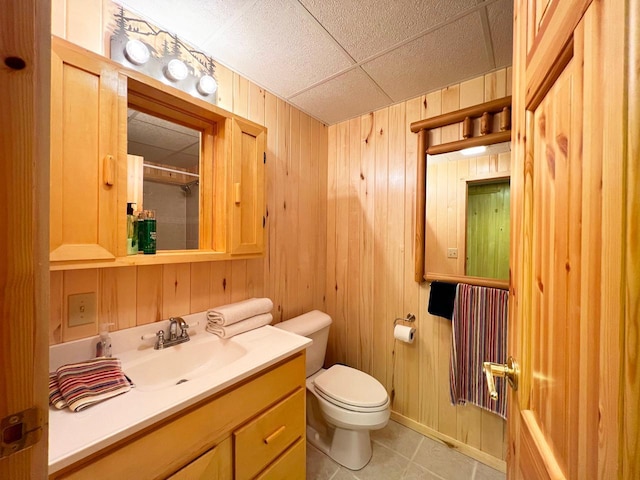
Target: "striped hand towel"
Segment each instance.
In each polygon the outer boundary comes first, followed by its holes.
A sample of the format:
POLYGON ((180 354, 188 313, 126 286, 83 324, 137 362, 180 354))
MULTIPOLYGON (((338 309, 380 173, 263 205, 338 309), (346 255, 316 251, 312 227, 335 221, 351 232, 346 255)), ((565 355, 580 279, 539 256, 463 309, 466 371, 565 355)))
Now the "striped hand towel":
POLYGON ((271 313, 273 306, 273 302, 268 298, 252 298, 250 299, 218 307, 207 311, 207 315, 208 323, 218 325, 227 326, 252 317, 263 314, 271 313))
POLYGON ((131 385, 122 372, 120 360, 115 358, 106 358, 102 357, 82 362, 60 366, 56 371, 57 379, 60 391, 69 408, 73 411, 79 411, 102 401, 127 392, 131 389, 131 385))
POLYGON ((242 333, 270 324, 273 318, 270 313, 263 314, 254 316, 227 326, 209 323, 205 329, 209 332, 215 334, 223 338, 229 338, 242 333))
POLYGON ((49 374, 49 404, 53 406, 58 409, 63 409, 67 407, 67 404, 63 397, 60 391, 57 378, 57 374, 54 372, 49 374))
POLYGON ((490 398, 482 362, 488 361, 502 364, 506 363, 508 304, 508 291, 499 289, 459 284, 457 291, 452 321, 452 346, 450 362, 450 388, 451 400, 454 405, 469 402, 506 418, 506 379, 496 377, 495 384, 498 394, 498 400, 493 402, 490 398))

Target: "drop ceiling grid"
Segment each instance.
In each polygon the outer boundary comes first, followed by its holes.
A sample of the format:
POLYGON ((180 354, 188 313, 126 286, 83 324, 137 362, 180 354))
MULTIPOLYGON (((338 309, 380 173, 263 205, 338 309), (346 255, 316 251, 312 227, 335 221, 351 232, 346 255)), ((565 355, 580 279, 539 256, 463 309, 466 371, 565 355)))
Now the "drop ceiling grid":
POLYGON ((351 56, 359 62, 375 55, 392 45, 399 44, 414 35, 423 33, 438 24, 445 23, 458 14, 476 5, 475 0, 460 0, 456 1, 444 0, 427 1, 415 0, 384 0, 372 1, 350 0, 299 0, 314 17, 351 56))
POLYGON ((353 61, 345 53, 316 22, 311 20, 301 5, 290 0, 263 0, 237 20, 233 27, 213 43, 203 45, 204 49, 210 52, 214 51, 222 62, 232 66, 234 70, 286 98, 308 85, 327 77, 352 65, 353 61))
POLYGON ((487 58, 484 42, 473 41, 483 36, 480 15, 476 12, 462 18, 387 54, 363 65, 365 70, 390 96, 394 102, 398 102, 484 73, 494 68, 487 58))
POLYGON ((355 117, 363 113, 375 110, 391 103, 388 97, 380 91, 371 79, 359 66, 358 68, 350 70, 331 80, 320 84, 315 88, 307 90, 296 96, 288 99, 289 102, 305 112, 312 112, 324 122, 330 125, 346 119, 355 117))
POLYGON ((511 20, 513 9, 510 0, 252 0, 158 0, 151 2, 140 0, 122 0, 127 6, 205 51, 217 61, 325 123, 330 124, 482 74, 511 63, 511 20), (490 35, 483 31, 481 22, 469 21, 470 17, 482 15, 488 20, 490 35), (493 47, 495 60, 486 57, 493 47), (428 45, 428 41, 437 41, 436 45, 428 45), (443 51, 443 44, 452 47, 443 51))

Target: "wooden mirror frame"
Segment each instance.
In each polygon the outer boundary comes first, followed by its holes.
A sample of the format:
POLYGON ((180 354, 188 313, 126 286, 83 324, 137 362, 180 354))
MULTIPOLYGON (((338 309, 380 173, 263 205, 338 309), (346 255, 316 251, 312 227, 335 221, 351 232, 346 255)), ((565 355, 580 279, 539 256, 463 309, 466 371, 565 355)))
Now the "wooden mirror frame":
POLYGON ((415 264, 414 278, 416 282, 439 280, 508 289, 509 282, 500 280, 477 277, 471 277, 459 275, 442 275, 429 272, 425 276, 426 226, 426 190, 427 154, 433 155, 451 152, 467 148, 511 141, 511 95, 499 99, 412 123, 410 127, 411 131, 418 134, 417 190, 416 195, 415 264), (463 140, 428 146, 429 130, 462 122, 463 128, 463 140), (480 136, 473 137, 473 118, 480 118, 480 136), (499 120, 500 131, 492 133, 493 117, 496 113, 500 115, 499 120))

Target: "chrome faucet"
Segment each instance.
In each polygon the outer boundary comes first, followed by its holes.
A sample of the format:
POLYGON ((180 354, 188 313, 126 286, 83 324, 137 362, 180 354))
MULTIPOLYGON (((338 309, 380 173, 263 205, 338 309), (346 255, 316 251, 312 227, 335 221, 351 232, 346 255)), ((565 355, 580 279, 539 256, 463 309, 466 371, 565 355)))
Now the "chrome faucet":
MULTIPOLYGON (((169 334, 167 339, 164 331, 160 330, 155 334, 156 338, 154 349, 159 350, 186 342, 190 340, 188 333, 189 326, 182 317, 170 317, 169 334)), ((144 336, 142 338, 144 339, 148 336, 144 336)))

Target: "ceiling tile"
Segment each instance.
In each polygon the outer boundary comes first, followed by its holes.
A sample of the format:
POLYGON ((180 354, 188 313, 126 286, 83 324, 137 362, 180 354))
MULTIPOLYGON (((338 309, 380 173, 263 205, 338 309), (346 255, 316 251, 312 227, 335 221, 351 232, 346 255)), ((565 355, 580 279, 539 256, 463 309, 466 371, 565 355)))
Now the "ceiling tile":
POLYGON ((475 12, 362 65, 365 70, 395 102, 410 98, 486 72, 494 67, 488 59, 483 39, 482 25, 479 13, 475 12))
POLYGON ((201 47, 205 40, 224 26, 257 0, 181 0, 177 2, 173 0, 155 0, 151 2, 147 0, 118 0, 122 5, 147 18, 159 27, 167 30, 197 47, 201 47))
POLYGON ((497 68, 507 66, 512 64, 513 25, 513 2, 510 0, 501 0, 486 7, 488 16, 495 59, 497 68))
POLYGON ((289 99, 291 103, 329 125, 376 109, 390 103, 389 99, 380 91, 366 74, 359 68, 355 68, 329 81, 289 99))
POLYGON ((433 0, 429 1, 419 0, 379 0, 375 1, 349 0, 300 0, 310 12, 347 51, 356 61, 361 61, 369 57, 432 27, 476 5, 475 0, 433 0))
POLYGON ((348 67, 353 63, 348 57, 321 27, 313 20, 299 3, 288 0, 265 0, 257 3, 221 35, 210 39, 202 45, 211 55, 253 81, 285 98, 311 85, 348 67))

